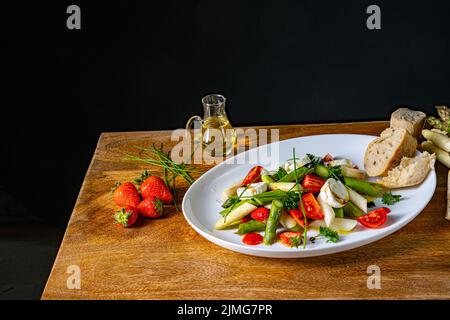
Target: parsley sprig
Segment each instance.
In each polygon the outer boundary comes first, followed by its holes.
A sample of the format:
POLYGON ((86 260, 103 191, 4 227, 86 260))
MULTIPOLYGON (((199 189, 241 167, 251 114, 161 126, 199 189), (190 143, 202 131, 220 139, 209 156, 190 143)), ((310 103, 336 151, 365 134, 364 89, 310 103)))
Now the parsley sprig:
POLYGON ((339 234, 334 230, 328 227, 326 227, 320 226, 319 230, 319 234, 317 236, 313 237, 310 238, 310 241, 313 242, 318 238, 320 238, 322 237, 327 239, 327 242, 331 242, 335 243, 339 241, 339 234))
POLYGON ((400 201, 401 201, 401 195, 393 195, 392 192, 387 192, 382 195, 382 202, 387 205, 392 205, 400 201))
POLYGON ((281 179, 282 178, 287 175, 287 171, 282 167, 280 166, 275 174, 272 176, 275 181, 277 181, 281 179))
POLYGON ((298 192, 292 191, 288 191, 286 195, 281 201, 286 209, 289 210, 297 208, 300 200, 300 196, 298 192))

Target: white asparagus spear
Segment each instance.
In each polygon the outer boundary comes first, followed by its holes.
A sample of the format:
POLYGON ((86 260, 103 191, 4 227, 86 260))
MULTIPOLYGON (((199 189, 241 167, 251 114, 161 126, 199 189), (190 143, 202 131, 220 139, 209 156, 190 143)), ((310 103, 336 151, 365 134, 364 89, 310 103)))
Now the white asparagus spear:
POLYGON ((287 210, 283 208, 282 213, 280 218, 280 222, 282 226, 288 229, 290 229, 296 226, 297 224, 297 223, 290 215, 287 211, 287 210))
POLYGON ((219 218, 214 227, 216 229, 223 229, 231 225, 236 221, 246 216, 256 209, 257 207, 254 205, 247 202, 244 202, 237 207, 232 210, 226 217, 227 218, 221 217, 219 218))
POLYGON ((438 147, 442 149, 447 152, 450 152, 450 138, 446 135, 433 131, 427 129, 423 129, 425 130, 422 130, 422 135, 428 140, 429 140, 438 147))
POLYGON ((430 153, 435 153, 437 160, 449 168, 450 168, 450 155, 445 151, 439 148, 430 141, 423 141, 421 145, 423 149, 424 150, 429 152, 430 153))
POLYGON ((230 198, 230 197, 235 195, 238 188, 242 185, 242 181, 238 181, 233 184, 228 188, 223 191, 222 194, 221 198, 222 202, 224 202, 230 198))

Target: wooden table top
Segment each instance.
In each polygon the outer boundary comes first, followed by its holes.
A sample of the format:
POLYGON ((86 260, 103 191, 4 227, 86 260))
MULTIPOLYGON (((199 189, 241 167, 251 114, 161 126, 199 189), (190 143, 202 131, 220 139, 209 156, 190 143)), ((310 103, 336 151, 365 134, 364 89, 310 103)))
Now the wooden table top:
MULTIPOLYGON (((111 186, 117 181, 126 181, 138 176, 143 168, 160 175, 159 169, 140 163, 123 161, 123 153, 134 152, 133 145, 148 146, 153 142, 162 143, 168 148, 174 145, 170 140, 171 131, 154 131, 150 132, 123 132, 102 134, 83 183, 63 240, 43 294, 42 299, 385 299, 413 299, 450 298, 450 222, 445 220, 446 202, 447 169, 440 164, 436 165, 438 179, 436 191, 431 201, 420 215, 405 227, 385 238, 365 246, 340 253, 317 257, 293 259, 276 259, 248 256, 227 250, 208 241, 195 232, 184 219, 182 212, 176 212, 173 206, 167 206, 165 218, 155 220, 145 220, 137 227, 125 229, 112 225, 112 215, 115 209, 110 192, 111 186), (381 269, 381 289, 367 289, 367 268, 371 265, 378 265, 381 269), (80 266, 81 289, 68 289, 67 284, 68 277, 67 268, 72 265, 80 266)), ((377 135, 388 125, 388 121, 352 123, 279 126, 281 140, 301 136, 330 133, 352 133, 377 135)), ((187 186, 179 184, 183 187, 177 192, 179 204, 187 186)))

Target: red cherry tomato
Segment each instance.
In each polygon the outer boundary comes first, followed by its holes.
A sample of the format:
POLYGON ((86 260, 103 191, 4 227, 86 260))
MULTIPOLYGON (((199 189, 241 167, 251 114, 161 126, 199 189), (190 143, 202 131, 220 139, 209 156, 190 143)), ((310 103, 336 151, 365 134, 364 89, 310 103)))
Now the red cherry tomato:
POLYGON ((372 211, 383 212, 386 214, 386 215, 390 213, 391 211, 389 208, 385 207, 382 207, 378 208, 372 211))
POLYGON ((379 208, 369 212, 368 213, 357 218, 357 219, 360 223, 366 227, 371 228, 378 228, 382 226, 386 221, 387 219, 387 215, 390 211, 390 209, 386 208, 382 207, 384 208, 379 208))
POLYGON ((243 185, 247 185, 251 183, 261 182, 261 174, 263 170, 263 167, 259 166, 255 166, 250 170, 245 178, 242 183, 243 185))
POLYGON ((279 238, 282 244, 287 245, 285 246, 291 247, 293 246, 292 242, 292 238, 300 238, 302 234, 301 232, 294 232, 286 231, 279 234, 279 238))
POLYGON ((308 192, 315 193, 319 193, 322 186, 325 184, 326 180, 313 174, 307 174, 304 178, 302 184, 303 188, 307 189, 308 192))
POLYGON ((320 206, 312 193, 308 193, 302 196, 302 200, 306 214, 307 218, 319 220, 324 218, 324 214, 320 206))
POLYGON ((269 217, 270 211, 270 210, 264 207, 260 207, 256 209, 250 215, 252 219, 257 220, 261 222, 266 222, 267 218, 269 217))
POLYGON ((243 243, 249 245, 257 245, 263 242, 263 238, 260 234, 256 233, 247 233, 243 238, 243 243))
POLYGON ((247 222, 253 219, 249 216, 245 216, 247 217, 241 218, 240 222, 243 223, 247 222))
POLYGON ((304 216, 300 208, 295 208, 297 209, 291 209, 290 208, 289 213, 296 222, 303 228, 305 227, 305 221, 304 216))

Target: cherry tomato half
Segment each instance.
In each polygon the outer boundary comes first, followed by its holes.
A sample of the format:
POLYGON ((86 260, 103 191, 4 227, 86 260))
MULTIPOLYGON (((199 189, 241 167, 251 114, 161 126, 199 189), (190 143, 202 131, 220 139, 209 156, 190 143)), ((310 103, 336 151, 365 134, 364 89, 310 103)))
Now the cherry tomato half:
POLYGON ((305 221, 304 216, 301 209, 299 208, 295 208, 297 209, 291 209, 290 208, 289 213, 294 220, 303 228, 305 227, 305 221))
POLYGON ((243 243, 249 245, 257 245, 263 242, 263 238, 260 234, 256 233, 247 233, 243 238, 243 243))
POLYGON ((260 207, 256 209, 250 214, 251 219, 257 220, 261 222, 266 222, 267 218, 269 217, 270 211, 270 210, 264 207, 260 207))
POLYGON ((321 187, 325 184, 326 180, 320 177, 313 174, 307 174, 304 178, 302 184, 303 188, 307 189, 308 192, 315 193, 319 193, 321 189, 321 187))
POLYGON ((382 207, 369 212, 368 213, 357 218, 357 219, 360 223, 366 227, 371 228, 378 228, 382 226, 387 220, 387 215, 390 211, 390 209, 382 207))
POLYGON ((255 166, 250 170, 245 178, 242 183, 243 185, 247 185, 251 183, 261 182, 261 174, 263 170, 263 167, 259 166, 255 166))
POLYGON ((302 196, 302 198, 303 204, 305 209, 306 215, 308 218, 317 220, 322 219, 324 218, 324 214, 320 206, 314 196, 313 193, 308 193, 302 196))
POLYGON ((385 207, 382 207, 378 208, 372 211, 383 212, 386 214, 386 215, 390 213, 391 211, 389 208, 385 207))
POLYGON ((244 223, 249 221, 253 219, 249 216, 244 216, 246 217, 241 218, 240 223, 244 223))
POLYGON ((286 231, 279 234, 279 238, 281 243, 289 247, 292 247, 293 245, 292 241, 293 239, 297 239, 297 246, 301 241, 301 237, 302 233, 300 232, 294 232, 286 231))

